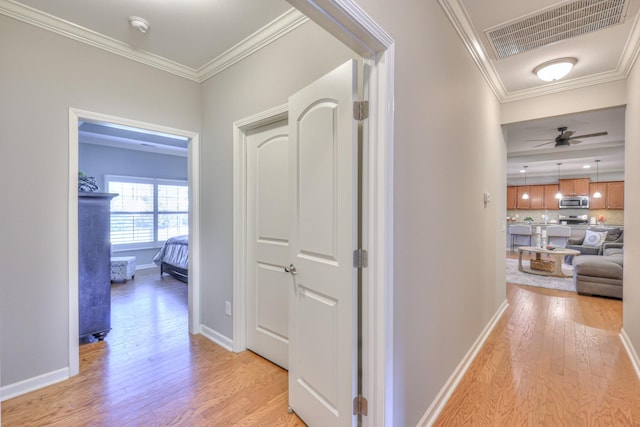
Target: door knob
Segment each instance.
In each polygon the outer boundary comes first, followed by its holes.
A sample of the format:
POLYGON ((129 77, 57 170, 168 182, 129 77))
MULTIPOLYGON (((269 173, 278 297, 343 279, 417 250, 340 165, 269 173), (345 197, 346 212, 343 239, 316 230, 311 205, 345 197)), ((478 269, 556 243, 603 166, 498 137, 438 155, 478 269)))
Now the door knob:
POLYGON ((291 274, 295 276, 297 273, 296 267, 292 264, 291 263, 288 267, 284 267, 284 271, 291 274))

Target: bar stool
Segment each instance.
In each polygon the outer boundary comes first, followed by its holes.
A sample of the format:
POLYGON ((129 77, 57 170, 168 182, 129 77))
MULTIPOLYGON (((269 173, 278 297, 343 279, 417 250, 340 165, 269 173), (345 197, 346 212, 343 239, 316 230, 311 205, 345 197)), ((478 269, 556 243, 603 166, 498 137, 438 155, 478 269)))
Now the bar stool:
POLYGON ((511 251, 513 252, 515 246, 531 246, 531 242, 532 228, 530 225, 525 225, 520 224, 516 225, 509 225, 509 233, 511 236, 511 251), (520 242, 526 241, 529 242, 525 244, 520 242))
POLYGON ((571 237, 571 227, 567 226, 556 225, 546 226, 546 232, 549 246, 550 245, 561 247, 565 247, 569 238, 571 237))

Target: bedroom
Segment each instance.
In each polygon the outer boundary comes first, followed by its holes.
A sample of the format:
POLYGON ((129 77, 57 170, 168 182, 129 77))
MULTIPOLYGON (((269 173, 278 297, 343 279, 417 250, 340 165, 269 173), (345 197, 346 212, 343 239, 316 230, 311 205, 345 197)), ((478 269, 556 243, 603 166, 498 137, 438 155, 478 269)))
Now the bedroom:
MULTIPOLYGON (((111 124, 82 121, 79 126, 79 171, 94 179, 99 191, 118 194, 110 203, 111 217, 110 225, 111 257, 128 257, 133 260, 125 279, 131 279, 139 271, 144 278, 139 286, 146 286, 150 278, 162 280, 154 285, 162 289, 163 270, 182 282, 187 282, 188 257, 187 237, 189 223, 187 138, 111 124), (184 236, 180 244, 168 247, 164 242, 184 236), (161 255, 172 258, 174 266, 155 259, 161 255)), ((137 284, 120 280, 120 275, 114 274, 112 262, 111 285, 112 297, 126 287, 134 296, 137 284)), ((111 302, 111 311, 123 310, 120 305, 111 302)))
POLYGON ((130 195, 126 201, 116 198, 112 204, 112 223, 111 236, 113 257, 135 256, 137 270, 156 267, 153 260, 163 241, 170 237, 188 234, 188 173, 186 139, 155 134, 140 130, 132 131, 120 126, 106 125, 84 122, 79 126, 79 171, 96 178, 100 191, 116 193, 126 192, 130 195), (158 199, 158 208, 154 210, 154 199, 158 199), (154 197, 154 188, 159 189, 154 197), (154 221, 159 225, 154 227, 154 221))

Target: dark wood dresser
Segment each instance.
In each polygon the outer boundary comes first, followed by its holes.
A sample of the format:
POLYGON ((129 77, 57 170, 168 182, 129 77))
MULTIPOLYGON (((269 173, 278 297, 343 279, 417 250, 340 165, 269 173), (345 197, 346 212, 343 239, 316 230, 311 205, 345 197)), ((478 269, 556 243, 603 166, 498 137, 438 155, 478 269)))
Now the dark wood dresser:
POLYGON ((78 223, 79 249, 78 253, 79 273, 79 337, 84 338, 91 335, 102 341, 111 329, 110 257, 111 253, 110 232, 110 200, 118 194, 95 192, 78 192, 78 223))

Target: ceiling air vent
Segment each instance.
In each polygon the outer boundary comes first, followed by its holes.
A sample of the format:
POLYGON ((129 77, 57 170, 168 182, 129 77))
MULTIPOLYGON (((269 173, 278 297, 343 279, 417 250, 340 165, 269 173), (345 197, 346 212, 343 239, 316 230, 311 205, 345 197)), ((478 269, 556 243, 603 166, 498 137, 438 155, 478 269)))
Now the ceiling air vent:
POLYGON ((562 4, 549 9, 543 10, 516 20, 483 31, 492 45, 497 58, 505 58, 557 42, 622 23, 626 12, 626 0, 579 0, 562 4))

